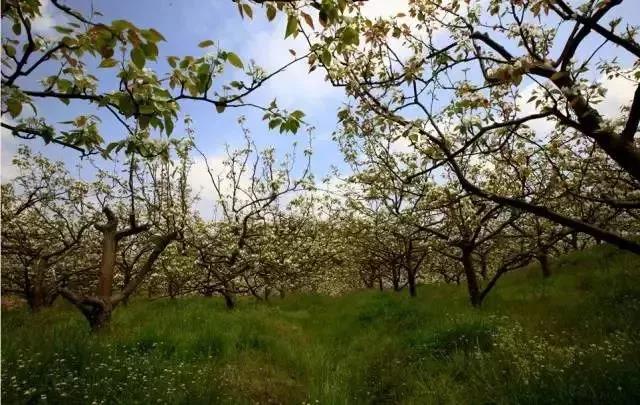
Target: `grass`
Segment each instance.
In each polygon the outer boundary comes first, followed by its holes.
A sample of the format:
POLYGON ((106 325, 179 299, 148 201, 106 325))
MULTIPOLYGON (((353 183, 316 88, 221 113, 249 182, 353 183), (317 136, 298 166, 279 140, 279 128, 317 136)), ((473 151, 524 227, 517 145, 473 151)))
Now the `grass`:
POLYGON ((217 299, 193 298, 154 301, 138 300, 116 311, 110 330, 92 337, 83 319, 64 303, 34 315, 21 310, 2 312, 2 403, 103 403, 184 404, 217 403, 357 404, 364 403, 459 404, 640 403, 640 258, 605 247, 564 256, 553 263, 554 277, 543 281, 536 266, 504 277, 481 310, 470 309, 463 286, 422 286, 414 300, 405 293, 362 291, 339 297, 296 295, 262 304, 242 299, 237 310, 228 313, 217 299))

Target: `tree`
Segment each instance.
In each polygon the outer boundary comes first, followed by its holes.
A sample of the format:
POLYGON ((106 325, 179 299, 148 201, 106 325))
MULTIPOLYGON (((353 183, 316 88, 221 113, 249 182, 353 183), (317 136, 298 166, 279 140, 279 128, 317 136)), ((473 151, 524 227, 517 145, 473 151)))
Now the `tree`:
MULTIPOLYGON (((300 176, 295 176, 294 171, 297 167, 295 151, 286 155, 281 162, 277 162, 274 149, 270 148, 260 151, 250 137, 248 130, 243 127, 245 146, 238 150, 232 150, 227 146, 227 155, 220 172, 215 171, 204 154, 200 152, 205 163, 215 197, 215 219, 213 223, 202 222, 196 223, 191 233, 190 245, 198 252, 198 264, 206 270, 202 288, 204 294, 210 296, 215 292, 222 294, 225 299, 226 306, 231 309, 235 306, 234 294, 244 291, 257 295, 254 283, 256 274, 253 270, 257 264, 258 249, 251 244, 269 231, 268 219, 273 213, 284 196, 303 189, 311 184, 310 170, 311 148, 304 149, 304 164, 300 176)), ((241 117, 240 125, 245 121, 241 117)))
MULTIPOLYGON (((451 170, 465 191, 498 204, 524 211, 639 254, 640 244, 629 234, 593 224, 557 211, 531 196, 485 189, 466 178, 462 162, 471 157, 482 158, 498 156, 504 145, 514 148, 514 156, 522 156, 521 151, 529 147, 537 149, 553 160, 555 151, 571 152, 579 159, 586 158, 594 149, 628 186, 615 191, 616 198, 605 202, 636 211, 639 203, 634 193, 639 189, 640 148, 637 137, 640 114, 640 99, 637 28, 613 13, 623 1, 586 1, 577 6, 561 1, 492 1, 488 4, 450 0, 411 2, 407 11, 393 18, 372 20, 363 16, 357 3, 341 2, 322 2, 317 13, 322 26, 312 28, 297 22, 305 20, 303 12, 318 6, 315 2, 289 2, 285 11, 296 18, 295 33, 301 32, 309 42, 311 68, 323 67, 333 85, 345 88, 355 105, 341 113, 341 119, 357 119, 375 126, 384 121, 398 131, 424 159, 423 174, 428 175, 436 170, 451 170), (618 117, 609 119, 596 109, 607 96, 602 80, 591 80, 593 73, 626 81, 636 89, 634 98, 618 117), (551 123, 551 130, 531 130, 542 121, 551 123), (637 61, 623 67, 619 61, 623 54, 637 61)), ((599 189, 614 190, 602 177, 594 176, 599 189)), ((603 199, 587 190, 574 188, 576 195, 588 191, 586 198, 603 199)))
POLYGON ((27 147, 20 147, 12 162, 20 174, 9 183, 2 185, 2 260, 3 268, 2 289, 4 293, 13 293, 25 298, 31 310, 35 312, 46 306, 51 305, 58 295, 58 290, 62 285, 75 282, 91 269, 71 266, 73 256, 77 254, 84 243, 94 220, 84 203, 89 189, 86 183, 72 180, 61 162, 52 162, 39 154, 33 154, 27 147))
POLYGON ((188 189, 186 189, 186 161, 191 143, 190 138, 184 141, 175 143, 178 155, 182 161, 175 170, 171 170, 172 162, 162 160, 159 165, 148 159, 143 161, 144 165, 138 164, 135 155, 128 155, 127 178, 123 179, 118 176, 102 174, 112 181, 115 187, 105 187, 104 183, 100 184, 100 189, 103 195, 97 194, 98 206, 106 221, 94 224, 101 241, 99 276, 95 293, 78 293, 69 288, 60 289, 61 295, 77 307, 84 315, 90 323, 92 330, 96 331, 108 324, 113 310, 121 303, 125 302, 154 271, 154 265, 168 246, 182 237, 190 204, 188 189), (131 239, 119 265, 125 270, 121 289, 117 289, 116 274, 120 245, 125 241, 131 239), (145 219, 144 223, 139 222, 141 217, 145 219))

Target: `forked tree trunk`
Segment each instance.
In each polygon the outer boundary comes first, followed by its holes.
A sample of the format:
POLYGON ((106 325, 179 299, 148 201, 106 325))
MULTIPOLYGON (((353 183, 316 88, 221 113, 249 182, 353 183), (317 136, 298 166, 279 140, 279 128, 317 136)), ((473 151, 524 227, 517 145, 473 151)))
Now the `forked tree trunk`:
POLYGON ((110 300, 106 300, 100 305, 94 305, 88 306, 86 310, 83 310, 83 312, 90 325, 92 332, 97 332, 106 328, 110 324, 111 316, 113 311, 113 307, 110 300))
POLYGON ((103 246, 98 287, 96 296, 80 296, 65 288, 60 289, 60 294, 81 310, 89 323, 93 333, 103 329, 108 325, 114 308, 119 304, 131 296, 152 270, 155 262, 170 243, 177 238, 178 234, 174 231, 164 235, 157 240, 153 249, 144 264, 138 272, 120 292, 113 294, 113 279, 118 240, 126 236, 134 235, 149 230, 149 225, 137 226, 134 219, 131 220, 131 227, 122 231, 118 232, 118 220, 111 210, 105 207, 103 211, 107 217, 107 224, 95 226, 103 235, 103 246))

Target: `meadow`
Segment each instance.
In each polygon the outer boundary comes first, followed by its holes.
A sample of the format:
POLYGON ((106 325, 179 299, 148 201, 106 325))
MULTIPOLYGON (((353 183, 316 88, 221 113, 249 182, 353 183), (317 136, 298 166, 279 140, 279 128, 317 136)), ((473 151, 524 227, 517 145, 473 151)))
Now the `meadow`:
POLYGON ((421 285, 416 299, 403 292, 356 291, 343 296, 293 295, 264 302, 242 299, 235 310, 226 310, 221 298, 137 299, 116 311, 110 329, 92 335, 80 314, 61 301, 35 315, 19 308, 2 312, 2 403, 42 403, 87 404, 99 403, 182 404, 230 403, 337 404, 389 403, 424 404, 539 404, 640 403, 640 258, 605 246, 560 257, 552 262, 553 277, 544 280, 535 265, 504 277, 481 309, 470 308, 464 285, 421 285))

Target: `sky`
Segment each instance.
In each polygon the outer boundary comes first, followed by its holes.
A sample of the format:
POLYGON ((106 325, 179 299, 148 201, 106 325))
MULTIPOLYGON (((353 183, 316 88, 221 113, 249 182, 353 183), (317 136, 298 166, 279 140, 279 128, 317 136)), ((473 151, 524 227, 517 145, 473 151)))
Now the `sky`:
MULTIPOLYGON (((218 42, 220 47, 235 52, 246 63, 251 59, 270 72, 291 61, 293 57, 288 49, 302 49, 300 40, 284 40, 285 22, 280 20, 269 23, 261 10, 256 10, 253 20, 241 18, 234 4, 228 0, 155 0, 117 1, 93 0, 93 8, 104 14, 103 21, 126 19, 143 28, 156 28, 168 41, 160 43, 160 55, 199 56, 207 52, 196 45, 207 38, 218 42)), ((341 155, 330 138, 336 122, 336 113, 343 100, 342 89, 336 89, 325 83, 321 70, 309 74, 304 60, 269 81, 246 100, 265 106, 275 97, 280 106, 289 110, 302 109, 306 114, 305 121, 313 127, 313 171, 318 178, 328 173, 332 165, 342 165, 341 155)), ((262 117, 263 113, 249 108, 228 109, 220 115, 211 104, 195 102, 183 102, 179 122, 188 114, 193 120, 197 146, 213 161, 219 160, 227 142, 232 146, 242 144, 242 133, 236 120, 242 115, 246 116, 247 124, 259 147, 274 146, 283 153, 291 147, 292 142, 298 141, 302 147, 305 142, 304 134, 292 135, 269 131, 262 117)), ((67 106, 56 100, 40 103, 38 112, 53 122, 68 120, 82 108, 86 110, 86 104, 74 103, 67 106)), ((53 145, 43 147, 38 139, 27 144, 54 159, 62 159, 71 166, 79 162, 79 157, 69 150, 53 145)), ((13 152, 20 141, 3 131, 2 140, 2 179, 12 177, 12 170, 9 164, 13 152)), ((48 27, 61 23, 64 19, 44 0, 43 17, 34 24, 36 29, 48 34, 55 35, 48 27)), ((106 115, 99 114, 102 119, 103 135, 107 141, 124 138, 123 128, 106 115)), ((208 177, 197 161, 193 181, 196 187, 201 183, 208 185, 208 177)), ((92 2, 84 0, 73 0, 65 3, 88 14, 92 2)), ((178 124, 173 134, 179 136, 182 132, 182 125, 178 124)), ((109 78, 105 83, 106 87, 115 85, 115 80, 109 78)), ((38 71, 38 78, 47 72, 38 71)), ((26 82, 36 87, 37 82, 26 82)), ((236 74, 231 67, 231 74, 236 74)))
MULTIPOLYGON (((162 33, 168 41, 160 43, 160 54, 163 60, 167 56, 201 55, 207 51, 196 46, 199 42, 209 39, 216 41, 221 48, 236 52, 245 63, 252 59, 269 73, 292 60, 289 49, 297 50, 300 55, 305 47, 302 38, 284 40, 285 22, 280 14, 275 22, 268 23, 260 6, 255 6, 254 19, 242 19, 231 0, 68 0, 64 3, 89 14, 91 7, 103 13, 102 22, 125 18, 142 28, 154 28, 162 33)), ((305 60, 273 78, 246 100, 265 106, 275 97, 280 106, 289 110, 300 109, 306 113, 305 121, 314 127, 312 170, 317 180, 329 174, 333 165, 343 172, 348 170, 336 145, 330 138, 336 127, 336 112, 345 100, 342 88, 334 88, 324 80, 321 68, 309 75, 305 60)), ((222 114, 218 114, 210 103, 188 102, 182 104, 180 123, 187 113, 193 120, 197 145, 207 156, 210 162, 221 162, 225 144, 238 146, 244 141, 237 120, 241 114, 247 117, 246 123, 259 147, 273 146, 282 153, 286 152, 294 141, 304 144, 304 134, 288 135, 268 130, 260 111, 248 109, 228 109, 222 114)), ((86 104, 73 103, 68 107, 55 99, 39 104, 39 114, 46 116, 51 122, 68 120, 82 111, 87 111, 86 104)), ((407 9, 408 0, 368 0, 363 13, 369 17, 390 16, 407 9)), ((75 152, 53 145, 44 147, 38 139, 27 144, 34 149, 40 150, 53 159, 63 159, 71 168, 79 163, 79 157, 75 152)), ((34 23, 35 29, 48 35, 56 35, 50 27, 65 20, 47 1, 43 0, 43 17, 34 23)), ((15 174, 9 163, 19 141, 2 131, 2 179, 6 180, 15 174)), ((196 160, 190 180, 195 190, 206 194, 210 186, 205 167, 199 156, 196 160)), ((111 117, 101 114, 103 135, 107 141, 121 139, 125 136, 123 128, 111 117)), ((629 99, 632 90, 623 83, 610 83, 615 104, 607 107, 614 111, 629 99)), ((616 14, 634 13, 635 0, 624 2, 616 14)), ((116 85, 116 81, 108 76, 102 84, 106 91, 116 85)), ((221 79, 233 80, 239 73, 236 69, 221 79)), ((174 132, 178 137, 183 131, 183 127, 178 123, 174 132)), ((38 88, 34 80, 24 82, 38 88)), ((42 77, 46 72, 39 72, 36 77, 42 77)), ((100 79, 105 74, 98 70, 100 79)), ((166 72, 164 65, 158 70, 166 72)))
MULTIPOLYGON (((269 73, 292 61, 291 49, 303 52, 305 47, 302 37, 284 39, 286 21, 280 14, 274 22, 267 21, 263 10, 256 6, 253 19, 242 18, 232 0, 138 0, 134 2, 121 0, 68 0, 63 3, 88 15, 92 9, 103 13, 99 21, 129 20, 141 28, 155 28, 168 40, 159 44, 161 60, 170 55, 202 55, 207 52, 196 45, 207 38, 216 41, 221 48, 235 52, 246 63, 252 59, 269 73)), ((330 174, 334 167, 343 172, 348 170, 336 145, 330 138, 336 127, 336 113, 345 99, 343 91, 326 83, 321 68, 309 74, 306 61, 301 61, 270 80, 245 100, 265 106, 275 97, 279 106, 290 111, 299 109, 305 112, 305 121, 314 128, 312 133, 313 145, 312 171, 316 179, 320 180, 330 174)), ((193 119, 197 147, 204 152, 213 168, 219 165, 224 157, 225 144, 240 147, 243 142, 242 133, 237 121, 240 116, 246 116, 246 124, 259 148, 273 146, 280 155, 290 151, 294 142, 299 142, 299 157, 307 139, 302 130, 296 135, 269 131, 260 111, 248 108, 228 109, 222 114, 217 113, 211 103, 182 102, 180 116, 173 136, 184 134, 182 121, 187 114, 193 119)), ((5 181, 17 175, 10 162, 18 145, 24 143, 52 159, 65 161, 68 167, 83 166, 81 170, 72 170, 73 174, 87 179, 93 172, 92 166, 82 162, 76 153, 56 145, 43 145, 40 140, 24 141, 15 138, 2 130, 2 180, 5 181)), ((38 101, 38 114, 45 116, 49 122, 60 122, 68 120, 80 113, 94 113, 102 119, 102 134, 107 142, 125 138, 124 128, 104 112, 80 102, 73 102, 68 106, 56 100, 38 101)), ((189 181, 202 200, 199 206, 204 207, 212 198, 210 181, 202 157, 194 155, 194 164, 189 181)), ((34 30, 45 35, 57 35, 50 27, 66 22, 66 18, 46 0, 42 0, 42 17, 34 22, 34 30)), ((406 9, 407 0, 371 0, 364 11, 370 17, 394 15, 401 9, 406 9)), ((104 72, 98 69, 91 72, 100 77, 103 90, 109 90, 118 85, 110 70, 104 72)), ((40 68, 34 77, 21 82, 31 88, 39 87, 37 80, 49 72, 40 68)), ((220 79, 226 82, 238 78, 240 73, 231 69, 230 73, 220 79)), ((167 66, 159 67, 160 72, 167 72, 167 66)))

